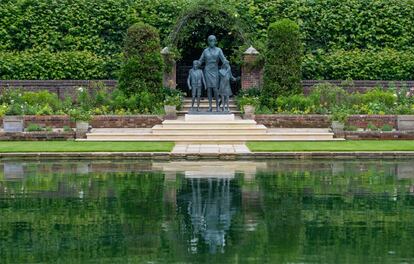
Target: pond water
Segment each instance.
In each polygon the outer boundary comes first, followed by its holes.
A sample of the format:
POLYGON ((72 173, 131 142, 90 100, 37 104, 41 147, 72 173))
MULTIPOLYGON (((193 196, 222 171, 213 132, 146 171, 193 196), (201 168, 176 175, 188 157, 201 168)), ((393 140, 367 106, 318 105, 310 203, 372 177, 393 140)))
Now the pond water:
POLYGON ((414 160, 392 161, 379 160, 361 161, 295 160, 273 160, 264 162, 220 161, 183 162, 125 161, 3 161, 0 165, 0 263, 269 263, 414 263, 414 160))

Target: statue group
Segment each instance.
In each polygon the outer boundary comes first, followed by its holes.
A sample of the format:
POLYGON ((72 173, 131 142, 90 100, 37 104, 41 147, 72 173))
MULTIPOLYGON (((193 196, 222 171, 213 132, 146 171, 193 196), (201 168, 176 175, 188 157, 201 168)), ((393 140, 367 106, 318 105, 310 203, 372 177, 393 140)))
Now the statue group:
POLYGON ((216 47, 217 43, 217 39, 214 35, 208 36, 208 47, 203 52, 199 60, 195 60, 193 63, 193 68, 190 70, 187 82, 189 88, 192 92, 192 109, 193 111, 195 102, 197 99, 197 111, 199 111, 201 94, 203 86, 207 91, 209 106, 208 112, 212 112, 213 107, 212 105, 214 96, 217 111, 229 112, 229 99, 232 94, 230 83, 230 81, 236 81, 240 78, 235 78, 232 74, 231 68, 229 62, 225 57, 222 50, 218 47, 216 47), (203 64, 204 66, 204 70, 200 69, 203 64), (220 61, 222 65, 220 69, 219 68, 220 61))

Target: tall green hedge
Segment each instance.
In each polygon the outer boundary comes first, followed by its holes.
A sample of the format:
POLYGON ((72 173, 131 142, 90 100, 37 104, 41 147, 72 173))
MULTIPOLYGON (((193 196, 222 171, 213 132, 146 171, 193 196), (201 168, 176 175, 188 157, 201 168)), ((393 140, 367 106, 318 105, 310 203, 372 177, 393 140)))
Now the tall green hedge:
MULTIPOLYGON (((1 0, 0 5, 0 52, 4 53, 25 51, 35 53, 40 50, 54 52, 87 51, 105 57, 105 61, 110 60, 111 67, 103 67, 100 75, 112 79, 120 61, 117 55, 122 52, 123 39, 128 27, 139 20, 158 28, 163 45, 177 19, 190 4, 194 5, 194 0, 22 0, 1 0)), ((337 76, 329 71, 338 63, 324 58, 338 58, 341 54, 347 58, 349 52, 353 53, 370 54, 376 53, 381 54, 387 53, 390 49, 402 54, 409 51, 414 45, 414 0, 344 0, 340 1, 326 0, 292 0, 288 1, 274 0, 229 0, 224 2, 235 10, 234 16, 243 21, 248 28, 254 41, 265 42, 269 25, 277 20, 288 18, 298 23, 307 57, 323 58, 316 63, 321 64, 314 72, 315 64, 304 63, 304 78, 314 79, 323 76, 337 76)), ((346 71, 345 75, 356 79, 360 76, 366 76, 365 70, 356 61, 351 71, 346 71)), ((399 79, 402 74, 390 67, 386 76, 391 79, 399 79)), ((25 76, 31 73, 21 71, 17 76, 25 76)), ((379 75, 368 75, 369 79, 376 79, 379 75)), ((0 79, 7 79, 10 75, 0 75, 0 79)), ((405 57, 410 55, 400 55, 405 57)))
POLYGON ((309 54, 306 57, 303 64, 304 71, 303 76, 306 79, 342 79, 369 80, 414 80, 414 49, 402 51, 398 51, 394 49, 386 48, 379 50, 361 50, 357 49, 349 51, 339 50, 328 53, 309 54))
POLYGON ((38 51, 34 52, 29 50, 21 52, 0 52, 0 76, 4 79, 39 79, 43 80, 54 79, 103 79, 115 76, 109 76, 105 72, 109 69, 117 67, 109 57, 98 56, 92 52, 84 51, 68 51, 60 52, 38 51))
POLYGON ((161 49, 158 31, 152 26, 142 23, 137 23, 129 27, 125 41, 124 53, 125 57, 121 68, 119 80, 119 87, 126 95, 138 94, 143 92, 147 92, 158 98, 162 89, 163 73, 163 60, 160 53, 161 49))
POLYGON ((301 72, 302 46, 300 38, 299 26, 294 22, 288 19, 284 19, 270 25, 268 30, 267 51, 265 57, 264 80, 263 98, 267 100, 273 97, 287 95, 302 93, 301 80, 301 72))

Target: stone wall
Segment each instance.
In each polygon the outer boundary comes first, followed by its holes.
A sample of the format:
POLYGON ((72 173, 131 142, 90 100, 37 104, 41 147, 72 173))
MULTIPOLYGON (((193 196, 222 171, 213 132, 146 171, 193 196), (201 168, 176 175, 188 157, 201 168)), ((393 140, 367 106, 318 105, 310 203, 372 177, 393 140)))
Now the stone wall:
POLYGON ((385 132, 377 131, 373 131, 355 132, 347 131, 342 135, 345 139, 352 140, 414 140, 414 132, 400 131, 385 132))
MULTIPOLYGON (((57 94, 62 99, 67 95, 73 96, 75 93, 77 88, 84 87, 92 89, 100 83, 105 85, 111 92, 117 85, 117 80, 0 80, 0 92, 6 89, 13 88, 20 88, 26 91, 34 91, 47 90, 57 94)), ((254 87, 261 87, 263 82, 263 70, 252 66, 253 61, 255 60, 254 55, 247 54, 244 58, 246 63, 242 66, 241 81, 242 89, 248 89, 254 87)), ((414 81, 405 81, 401 82, 397 81, 392 82, 388 81, 377 81, 355 80, 352 86, 345 86, 344 89, 351 91, 365 92, 368 90, 380 85, 385 88, 389 87, 389 83, 394 83, 398 88, 405 84, 410 88, 414 88, 414 81)), ((328 82, 339 85, 344 81, 338 80, 328 80, 324 81, 320 80, 303 80, 302 84, 305 94, 309 93, 314 85, 321 82, 328 82)), ((174 66, 170 72, 166 72, 164 78, 164 84, 168 87, 174 87, 176 84, 175 75, 175 68, 174 66)))
POLYGON ((164 120, 163 116, 153 115, 135 115, 131 116, 95 116, 91 122, 92 128, 150 128, 156 125, 161 124, 164 120))
POLYGON ((330 127, 331 123, 329 120, 329 116, 321 115, 276 115, 272 114, 270 115, 255 115, 255 119, 257 123, 262 124, 269 128, 326 128, 330 127))
POLYGON ((360 128, 367 128, 370 123, 374 125, 379 128, 380 128, 385 125, 389 125, 393 128, 397 129, 397 115, 353 115, 348 118, 348 125, 351 125, 360 128))
MULTIPOLYGON (((331 126, 331 122, 328 115, 282 115, 269 114, 271 115, 256 115, 255 119, 259 124, 263 124, 269 128, 327 128, 331 126)), ((370 123, 380 128, 386 124, 391 126, 393 128, 397 128, 397 115, 354 115, 349 117, 347 125, 355 126, 359 128, 367 128, 370 123)))
POLYGON ((60 99, 64 99, 67 95, 68 96, 74 97, 78 88, 83 87, 90 89, 94 89, 98 86, 102 86, 103 85, 108 88, 109 91, 111 91, 115 88, 117 84, 117 80, 0 80, 0 93, 7 89, 14 88, 19 88, 25 91, 35 91, 33 92, 44 90, 57 94, 60 99))
POLYGON ((10 133, 0 132, 0 141, 55 141, 61 141, 74 140, 75 138, 75 133, 73 132, 18 132, 14 132, 10 133))
MULTIPOLYGON (((162 116, 152 115, 140 115, 122 116, 110 115, 108 116, 96 116, 91 120, 90 124, 95 128, 150 128, 157 124, 161 124, 164 119, 162 116)), ((74 122, 70 120, 69 116, 59 115, 52 115, 48 116, 24 116, 24 120, 26 128, 29 123, 36 124, 44 127, 61 128, 68 126, 73 128, 76 126, 74 122)), ((1 127, 3 125, 2 118, 0 118, 1 127)))
MULTIPOLYGON (((330 127, 331 123, 328 115, 283 115, 271 114, 269 115, 256 115, 255 120, 260 124, 262 124, 270 128, 326 128, 330 127)), ((92 127, 97 128, 150 128, 157 124, 161 124, 164 120, 164 116, 152 115, 137 115, 125 116, 109 115, 107 116, 95 116, 91 122, 92 127)), ((355 115, 349 117, 348 125, 355 126, 359 128, 366 128, 370 122, 379 128, 386 124, 397 130, 397 115, 355 115)), ((75 124, 68 116, 56 115, 52 115, 50 116, 25 116, 24 119, 26 126, 31 123, 40 125, 45 127, 60 128, 67 126, 74 128, 75 124)), ((0 123, 2 127, 2 118, 0 118, 0 123)))

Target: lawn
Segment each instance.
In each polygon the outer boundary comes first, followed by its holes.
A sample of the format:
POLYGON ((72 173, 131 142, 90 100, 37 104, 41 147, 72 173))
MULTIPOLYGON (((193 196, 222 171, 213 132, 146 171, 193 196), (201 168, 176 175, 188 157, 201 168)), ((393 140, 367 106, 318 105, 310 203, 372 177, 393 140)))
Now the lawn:
POLYGON ((0 153, 23 152, 170 152, 174 146, 174 143, 170 142, 86 142, 64 141, 43 141, 45 142, 37 141, 8 141, 6 142, 0 142, 0 153))
POLYGON ((303 142, 249 142, 247 145, 252 152, 280 152, 309 151, 414 151, 414 140, 387 140, 383 141, 369 140, 358 140, 354 141, 341 141, 309 142, 311 141, 303 142))

